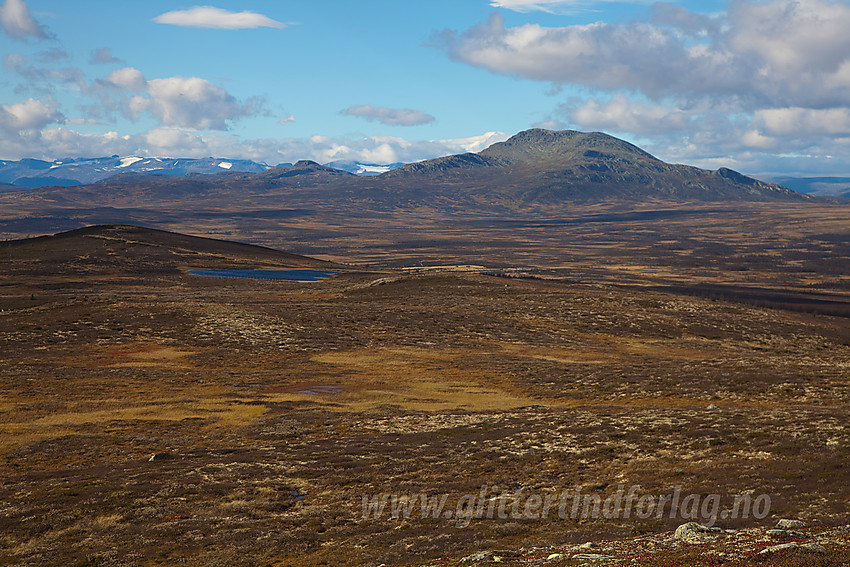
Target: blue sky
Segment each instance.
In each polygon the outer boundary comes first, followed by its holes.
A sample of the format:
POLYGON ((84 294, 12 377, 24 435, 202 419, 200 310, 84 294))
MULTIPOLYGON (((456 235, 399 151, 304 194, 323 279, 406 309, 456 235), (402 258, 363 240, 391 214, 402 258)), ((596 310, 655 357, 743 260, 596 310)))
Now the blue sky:
POLYGON ((530 127, 608 132, 638 144, 664 160, 713 168, 724 166, 752 174, 847 175, 850 123, 850 3, 831 0, 751 0, 649 3, 579 0, 208 0, 211 4, 157 0, 142 2, 43 0, 0 0, 0 57, 0 159, 120 155, 247 158, 274 164, 310 158, 317 161, 356 160, 374 163, 406 162, 465 151, 475 151, 530 127))

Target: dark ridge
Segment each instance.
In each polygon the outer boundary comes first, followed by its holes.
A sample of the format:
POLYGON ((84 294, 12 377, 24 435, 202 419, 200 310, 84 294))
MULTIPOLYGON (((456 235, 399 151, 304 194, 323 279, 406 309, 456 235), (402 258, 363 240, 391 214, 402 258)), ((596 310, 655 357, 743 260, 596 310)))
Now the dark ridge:
POLYGON ((316 162, 308 160, 301 160, 290 166, 286 166, 276 167, 253 176, 258 179, 278 179, 303 175, 318 175, 348 177, 357 177, 346 171, 335 169, 321 165, 316 162))
POLYGON ((499 167, 507 164, 503 160, 472 153, 466 153, 427 160, 405 165, 380 175, 379 178, 390 179, 412 175, 426 175, 441 174, 458 170, 464 170, 475 171, 481 168, 499 167))
POLYGON ((224 240, 194 236, 132 225, 109 224, 89 226, 48 236, 0 242, 0 255, 12 271, 22 262, 28 265, 34 263, 42 265, 44 270, 60 273, 103 271, 123 271, 129 273, 178 273, 186 266, 200 268, 261 267, 339 267, 334 263, 284 252, 266 247, 224 240))

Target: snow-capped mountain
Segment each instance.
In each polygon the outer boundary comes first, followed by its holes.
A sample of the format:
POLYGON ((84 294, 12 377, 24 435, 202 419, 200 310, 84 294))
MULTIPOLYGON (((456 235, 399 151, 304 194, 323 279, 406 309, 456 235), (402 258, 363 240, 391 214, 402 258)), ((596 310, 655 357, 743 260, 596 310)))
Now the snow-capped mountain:
POLYGON ((189 174, 209 174, 230 171, 256 173, 270 169, 269 165, 248 160, 236 160, 212 158, 156 158, 133 156, 113 156, 98 158, 69 158, 51 162, 32 159, 25 159, 17 161, 0 161, 0 183, 7 183, 26 188, 33 188, 45 186, 70 186, 93 183, 120 173, 154 173, 181 176, 189 174))
POLYGON ((365 176, 375 176, 397 168, 405 164, 401 162, 397 163, 383 165, 381 164, 369 164, 353 161, 334 161, 323 165, 329 167, 345 171, 358 175, 365 176))
MULTIPOLYGON (((270 169, 270 165, 254 161, 212 158, 159 158, 115 155, 110 157, 94 158, 69 158, 50 162, 36 159, 24 159, 16 161, 0 161, 0 192, 47 186, 73 186, 94 183, 121 173, 150 173, 183 176, 190 174, 213 174, 228 171, 236 172, 257 173, 270 169)), ((384 165, 362 163, 354 161, 336 161, 324 165, 359 175, 376 176, 405 164, 397 163, 384 165)))

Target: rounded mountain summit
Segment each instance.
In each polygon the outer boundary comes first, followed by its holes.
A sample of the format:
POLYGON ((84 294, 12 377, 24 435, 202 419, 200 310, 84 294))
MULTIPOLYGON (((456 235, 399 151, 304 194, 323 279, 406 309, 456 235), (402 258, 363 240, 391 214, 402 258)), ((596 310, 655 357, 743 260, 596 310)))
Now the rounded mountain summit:
POLYGON ((765 183, 725 168, 711 171, 690 166, 666 163, 628 142, 600 132, 586 133, 568 130, 558 131, 531 129, 517 134, 504 142, 497 143, 480 152, 448 156, 407 165, 379 176, 400 184, 414 183, 422 187, 435 188, 448 185, 471 192, 479 200, 502 199, 518 204, 553 204, 566 201, 639 200, 758 201, 787 200, 805 200, 809 197, 781 186, 765 183))

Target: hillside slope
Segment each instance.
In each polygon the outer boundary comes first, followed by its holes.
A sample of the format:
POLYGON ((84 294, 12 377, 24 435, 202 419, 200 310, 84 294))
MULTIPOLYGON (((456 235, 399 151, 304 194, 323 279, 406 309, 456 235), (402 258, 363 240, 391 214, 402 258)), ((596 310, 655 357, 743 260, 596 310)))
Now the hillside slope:
POLYGON ((291 268, 334 267, 332 263, 258 246, 229 241, 198 237, 166 231, 127 225, 97 225, 48 236, 4 242, 0 242, 0 256, 5 272, 48 275, 61 274, 161 274, 174 273, 190 268, 250 268, 259 267, 291 268))

